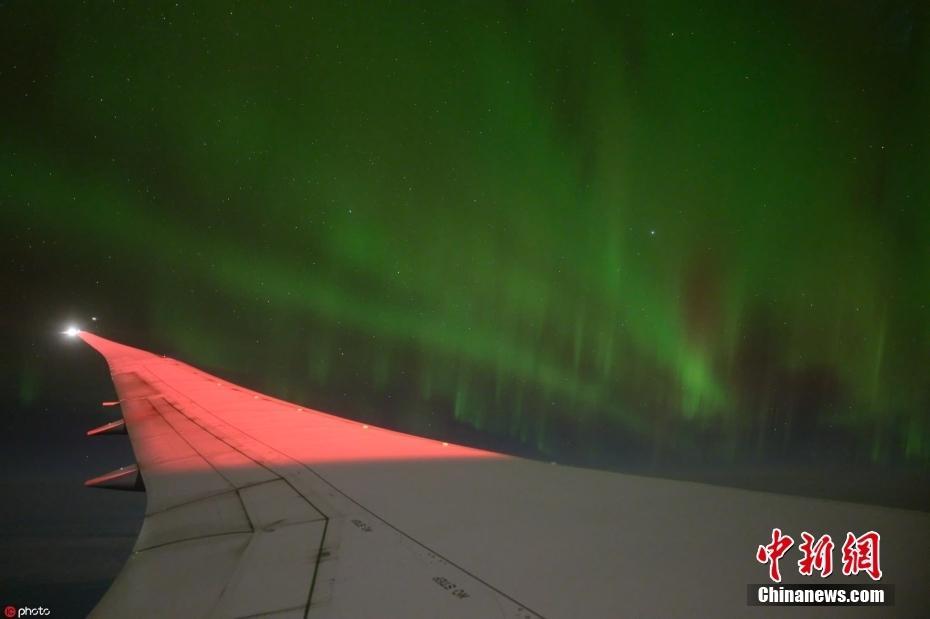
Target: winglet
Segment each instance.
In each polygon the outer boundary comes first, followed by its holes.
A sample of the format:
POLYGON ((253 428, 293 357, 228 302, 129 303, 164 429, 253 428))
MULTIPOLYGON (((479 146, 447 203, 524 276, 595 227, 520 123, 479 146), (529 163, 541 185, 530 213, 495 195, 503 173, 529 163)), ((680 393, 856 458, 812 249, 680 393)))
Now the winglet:
POLYGON ((144 491, 145 489, 141 474, 140 474, 136 465, 130 465, 115 470, 103 475, 85 481, 84 485, 88 487, 130 491, 144 491))
POLYGON ((89 436, 127 434, 126 425, 124 419, 120 419, 115 421, 107 423, 87 431, 85 435, 89 436))

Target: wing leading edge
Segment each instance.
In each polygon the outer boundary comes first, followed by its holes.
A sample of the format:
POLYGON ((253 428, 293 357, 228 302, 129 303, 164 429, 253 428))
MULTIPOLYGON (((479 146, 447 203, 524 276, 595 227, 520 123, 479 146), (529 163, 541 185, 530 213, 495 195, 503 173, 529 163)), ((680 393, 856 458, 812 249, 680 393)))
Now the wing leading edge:
MULTIPOLYGON (((745 613, 745 586, 764 577, 753 557, 773 526, 799 531, 881 530, 885 556, 896 558, 899 570, 886 562, 885 572, 896 579, 898 607, 925 609, 928 571, 923 551, 930 546, 930 516, 921 513, 752 492, 544 464, 376 428, 278 400, 225 381, 183 363, 81 332, 78 336, 106 357, 147 496, 146 516, 132 555, 92 616, 289 617, 493 618, 661 616, 740 616, 745 613)), ((798 608, 799 616, 818 616, 818 609, 798 608)))

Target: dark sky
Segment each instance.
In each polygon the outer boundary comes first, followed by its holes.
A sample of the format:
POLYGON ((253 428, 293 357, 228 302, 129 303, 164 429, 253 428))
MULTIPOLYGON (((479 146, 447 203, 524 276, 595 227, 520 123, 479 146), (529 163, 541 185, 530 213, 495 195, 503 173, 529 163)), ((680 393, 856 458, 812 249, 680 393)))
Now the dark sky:
POLYGON ((124 438, 83 439, 83 431, 118 414, 98 405, 113 394, 101 359, 55 333, 68 323, 175 357, 273 395, 400 430, 562 462, 926 509, 930 455, 930 184, 930 50, 926 8, 921 2, 679 2, 305 4, 0 2, 0 222, 2 273, 3 488, 0 603, 33 603, 79 614, 91 606, 130 549, 143 507, 142 497, 82 489, 80 481, 133 460, 124 438))

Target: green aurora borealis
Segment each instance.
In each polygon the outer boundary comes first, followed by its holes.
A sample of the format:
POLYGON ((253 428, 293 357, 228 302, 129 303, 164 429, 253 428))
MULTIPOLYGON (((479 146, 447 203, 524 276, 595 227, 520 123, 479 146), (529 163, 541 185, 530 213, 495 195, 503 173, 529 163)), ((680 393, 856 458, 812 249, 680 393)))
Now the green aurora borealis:
MULTIPOLYGON (((469 426, 552 458, 610 465, 633 453, 656 461, 793 457, 821 453, 867 461, 930 462, 930 189, 930 51, 925 12, 918 3, 701 3, 684 1, 640 4, 458 3, 319 5, 215 4, 58 7, 53 17, 37 3, 14 4, 16 19, 2 19, 2 223, 8 234, 7 259, 29 283, 23 295, 63 299, 87 327, 90 314, 101 316, 98 332, 140 345, 156 341, 190 363, 250 376, 250 385, 289 398, 422 434, 469 426)), ((26 358, 18 366, 23 401, 55 381, 26 358)))

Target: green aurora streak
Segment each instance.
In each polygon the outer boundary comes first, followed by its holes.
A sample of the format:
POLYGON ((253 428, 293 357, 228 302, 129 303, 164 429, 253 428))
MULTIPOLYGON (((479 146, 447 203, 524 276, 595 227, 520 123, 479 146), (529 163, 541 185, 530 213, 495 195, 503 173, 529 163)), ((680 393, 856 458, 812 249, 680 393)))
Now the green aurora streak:
MULTIPOLYGON (((892 2, 838 10, 840 4, 776 3, 763 14, 746 4, 645 3, 641 6, 416 4, 359 8, 223 4, 64 10, 50 23, 36 13, 22 31, 1 26, 12 59, 3 70, 4 90, 27 95, 4 103, 2 219, 32 240, 48 239, 87 270, 90 284, 123 285, 141 314, 118 319, 146 326, 188 361, 262 376, 269 390, 313 404, 345 390, 354 412, 404 428, 427 433, 433 420, 447 418, 521 441, 552 457, 573 449, 600 463, 622 448, 663 455, 708 452, 729 457, 802 448, 805 433, 842 442, 863 458, 930 462, 930 287, 930 116, 930 52, 924 18, 912 5, 892 2)), ((21 398, 37 390, 36 368, 25 368, 21 398)))

